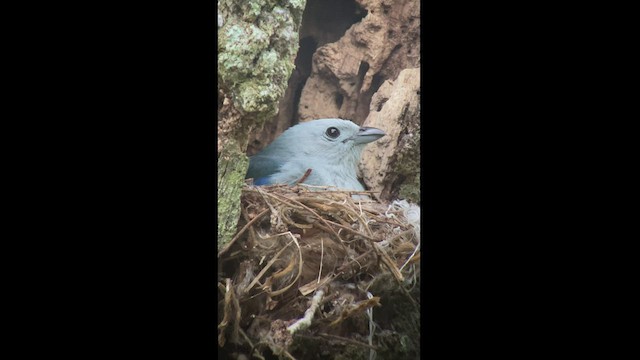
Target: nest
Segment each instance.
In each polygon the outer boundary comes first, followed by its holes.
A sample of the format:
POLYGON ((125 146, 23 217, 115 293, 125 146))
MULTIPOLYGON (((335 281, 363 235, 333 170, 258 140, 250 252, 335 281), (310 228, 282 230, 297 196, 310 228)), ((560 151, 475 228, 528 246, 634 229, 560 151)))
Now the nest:
POLYGON ((309 185, 259 187, 247 185, 242 190, 242 214, 236 235, 219 253, 219 306, 218 344, 228 358, 269 358, 274 355, 283 358, 326 359, 389 358, 419 354, 419 301, 420 253, 419 224, 407 212, 407 204, 398 202, 388 205, 368 199, 367 192, 351 192, 311 189, 309 185))

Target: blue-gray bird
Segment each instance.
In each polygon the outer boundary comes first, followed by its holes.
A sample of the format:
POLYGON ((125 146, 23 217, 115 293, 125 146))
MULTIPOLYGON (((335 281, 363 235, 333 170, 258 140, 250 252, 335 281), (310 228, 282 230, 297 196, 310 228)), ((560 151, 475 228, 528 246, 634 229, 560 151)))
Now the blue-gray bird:
POLYGON ((251 157, 249 167, 246 178, 253 178, 256 185, 282 184, 292 185, 302 179, 304 184, 336 187, 340 189, 360 191, 365 189, 357 178, 356 172, 362 151, 367 144, 380 138, 386 134, 380 129, 369 127, 360 127, 352 122, 347 120, 331 118, 315 120, 298 124, 288 129, 273 142, 259 153, 251 157), (312 170, 305 178, 308 169, 312 170))

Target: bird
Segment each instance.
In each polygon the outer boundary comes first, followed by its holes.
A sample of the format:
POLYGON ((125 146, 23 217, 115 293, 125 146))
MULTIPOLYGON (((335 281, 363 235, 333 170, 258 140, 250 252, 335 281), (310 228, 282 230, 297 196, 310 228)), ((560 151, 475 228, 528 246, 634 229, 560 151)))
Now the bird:
POLYGON ((253 178, 254 185, 261 185, 284 184, 293 185, 297 183, 322 186, 329 186, 343 190, 364 191, 364 187, 357 178, 357 166, 360 160, 362 151, 366 145, 386 135, 383 130, 372 127, 361 127, 349 120, 334 118, 327 118, 300 123, 289 128, 274 141, 260 152, 249 158, 249 166, 245 179, 253 178))

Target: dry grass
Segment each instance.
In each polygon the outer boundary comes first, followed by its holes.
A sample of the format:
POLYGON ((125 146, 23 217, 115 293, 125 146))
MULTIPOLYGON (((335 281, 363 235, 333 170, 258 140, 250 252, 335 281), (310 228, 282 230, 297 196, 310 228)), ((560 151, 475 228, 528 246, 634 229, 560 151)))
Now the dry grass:
POLYGON ((364 195, 368 192, 311 191, 305 186, 280 186, 258 187, 246 185, 242 194, 242 215, 236 236, 219 253, 219 310, 224 316, 219 322, 219 345, 223 347, 228 340, 239 348, 248 349, 248 356, 261 357, 266 346, 274 353, 287 357, 294 356, 288 352, 296 330, 305 338, 339 338, 350 344, 362 344, 372 350, 375 346, 357 341, 355 333, 371 339, 371 317, 366 315, 371 308, 385 303, 385 298, 368 294, 369 286, 378 277, 391 275, 395 283, 388 286, 399 288, 411 298, 407 290, 415 286, 419 278, 419 241, 412 226, 407 223, 403 212, 373 200, 354 200, 353 194, 364 195), (303 327, 290 325, 302 320, 306 321, 303 327))

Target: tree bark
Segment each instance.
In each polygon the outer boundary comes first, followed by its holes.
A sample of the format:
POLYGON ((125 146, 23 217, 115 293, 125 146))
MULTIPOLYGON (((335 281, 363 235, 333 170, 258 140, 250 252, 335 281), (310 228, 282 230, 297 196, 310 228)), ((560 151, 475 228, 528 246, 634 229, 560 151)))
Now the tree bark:
POLYGON ((298 34, 306 0, 254 0, 238 2, 233 0, 219 0, 218 7, 218 141, 217 147, 218 155, 217 165, 218 175, 218 236, 217 243, 220 248, 229 241, 235 232, 240 212, 240 194, 248 164, 246 153, 249 134, 256 129, 261 130, 266 120, 276 115, 279 100, 283 95, 293 68, 299 42, 298 34))

